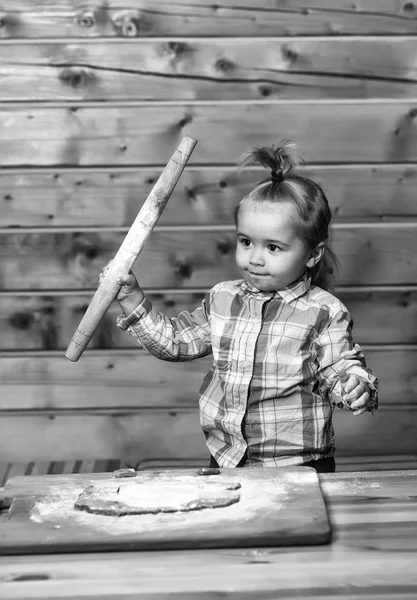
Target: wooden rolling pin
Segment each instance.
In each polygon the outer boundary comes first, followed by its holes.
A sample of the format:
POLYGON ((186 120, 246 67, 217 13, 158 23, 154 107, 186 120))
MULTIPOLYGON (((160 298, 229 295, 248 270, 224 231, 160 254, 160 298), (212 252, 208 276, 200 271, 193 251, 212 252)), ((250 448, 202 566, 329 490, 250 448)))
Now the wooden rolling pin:
POLYGON ((186 135, 182 140, 161 174, 142 207, 122 243, 112 262, 106 275, 100 284, 87 309, 65 353, 66 358, 72 361, 77 361, 83 352, 111 304, 116 297, 120 289, 117 279, 131 269, 137 257, 142 249, 164 209, 198 141, 186 135))

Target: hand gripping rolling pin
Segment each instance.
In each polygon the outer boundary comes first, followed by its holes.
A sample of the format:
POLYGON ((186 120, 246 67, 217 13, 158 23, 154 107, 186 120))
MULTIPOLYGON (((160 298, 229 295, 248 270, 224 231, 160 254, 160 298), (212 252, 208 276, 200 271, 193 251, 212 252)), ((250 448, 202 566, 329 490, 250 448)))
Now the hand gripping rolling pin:
POLYGON ((193 151, 197 140, 185 135, 158 179, 128 232, 113 260, 106 275, 100 284, 87 309, 67 349, 65 356, 72 361, 77 361, 83 352, 111 304, 116 297, 120 289, 117 279, 131 269, 137 257, 142 249, 164 209, 193 151))

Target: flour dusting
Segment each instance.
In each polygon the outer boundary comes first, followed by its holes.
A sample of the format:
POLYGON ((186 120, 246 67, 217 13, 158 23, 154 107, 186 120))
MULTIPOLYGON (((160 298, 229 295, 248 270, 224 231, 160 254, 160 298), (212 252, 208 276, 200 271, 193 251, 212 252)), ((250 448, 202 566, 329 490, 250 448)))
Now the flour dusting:
MULTIPOLYGON (((60 490, 59 494, 41 498, 33 508, 30 517, 33 522, 47 524, 55 528, 75 525, 84 526, 90 530, 103 531, 112 535, 152 532, 157 537, 161 537, 168 531, 182 530, 186 527, 206 527, 212 525, 219 527, 235 522, 243 525, 247 521, 280 509, 288 499, 288 486, 284 483, 278 483, 272 479, 263 482, 261 488, 258 481, 244 481, 238 489, 239 501, 233 504, 216 509, 210 508, 203 510, 151 513, 119 516, 96 514, 74 509, 74 504, 87 485, 97 483, 97 481, 84 481, 81 486, 74 486, 69 490, 60 490)), ((167 477, 161 475, 152 484, 162 495, 176 482, 184 491, 177 490, 176 502, 182 503, 190 488, 194 491, 201 480, 194 476, 178 475, 176 480, 170 473, 167 477)), ((238 477, 226 479, 220 475, 209 477, 214 490, 219 484, 223 489, 238 484, 238 477)), ((130 485, 120 485, 123 499, 134 502, 138 492, 130 485)))

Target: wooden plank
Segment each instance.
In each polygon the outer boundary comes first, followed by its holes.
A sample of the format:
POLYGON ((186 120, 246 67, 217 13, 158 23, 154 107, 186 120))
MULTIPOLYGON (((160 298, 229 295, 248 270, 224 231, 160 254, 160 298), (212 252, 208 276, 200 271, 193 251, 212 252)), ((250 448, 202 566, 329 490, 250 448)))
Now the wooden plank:
POLYGON ((373 414, 367 413, 363 415, 363 419, 355 417, 351 412, 338 410, 334 414, 334 423, 336 439, 336 451, 338 456, 376 455, 407 454, 417 454, 417 412, 414 407, 402 410, 392 407, 388 409, 382 408, 373 414), (390 436, 396 436, 395 440, 390 436))
POLYGON ((182 136, 187 134, 201 141, 191 160, 193 164, 234 164, 243 152, 255 146, 273 144, 284 138, 295 140, 304 159, 310 163, 416 162, 417 158, 417 136, 413 135, 414 121, 417 114, 415 101, 324 101, 279 101, 202 103, 158 104, 121 104, 117 106, 92 105, 88 106, 1 106, 0 111, 0 161, 3 166, 77 166, 165 164, 182 136))
POLYGON ((392 455, 344 457, 338 459, 338 463, 337 472, 350 472, 367 471, 404 470, 417 469, 417 454, 412 455, 392 455))
POLYGON ((417 49, 417 40, 412 37, 380 37, 300 39, 290 40, 283 38, 266 39, 258 38, 211 38, 175 41, 161 40, 138 40, 133 45, 120 40, 110 44, 105 40, 99 40, 95 43, 19 43, 1 44, 0 75, 1 80, 0 101, 103 100, 238 100, 304 98, 415 98, 417 94, 414 60, 417 49))
MULTIPOLYGON (((144 409, 133 411, 126 409, 121 412, 87 411, 69 414, 54 412, 39 414, 17 414, 3 413, 0 422, 0 452, 5 462, 23 462, 31 460, 50 460, 97 459, 102 457, 119 458, 125 463, 133 465, 144 460, 165 459, 201 459, 203 467, 207 462, 208 454, 200 427, 198 408, 169 410, 144 409)), ((417 412, 415 407, 400 410, 396 407, 391 410, 381 409, 373 415, 367 414, 355 418, 351 412, 339 410, 335 412, 335 421, 337 456, 417 454, 417 412)))
POLYGON ((397 34, 416 33, 415 10, 413 3, 388 0, 360 0, 353 5, 349 0, 318 0, 306 6, 305 0, 259 0, 255 5, 248 0, 228 0, 226 4, 208 3, 202 0, 183 0, 179 1, 157 0, 111 0, 104 3, 99 0, 90 0, 87 4, 78 0, 58 0, 36 3, 31 0, 14 0, 3 12, 2 38, 67 37, 92 37, 103 36, 110 37, 198 35, 262 36, 273 35, 331 35, 360 33, 397 34))
MULTIPOLYGON (((81 291, 77 294, 46 292, 35 295, 28 293, 0 294, 0 325, 2 333, 0 340, 0 350, 7 351, 44 350, 65 350, 93 294, 92 291, 81 291)), ((358 288, 335 293, 348 308, 354 318, 356 339, 362 344, 404 344, 417 343, 417 289, 399 291, 396 287, 379 292, 358 288)), ((115 301, 111 306, 92 339, 89 348, 105 349, 138 348, 138 342, 116 327, 116 319, 122 310, 115 301)), ((176 316, 183 310, 193 311, 204 298, 205 291, 161 290, 147 294, 155 307, 171 317, 176 316)))
MULTIPOLYGON (((413 600, 417 589, 417 580, 415 573, 416 547, 405 547, 411 540, 406 532, 407 527, 415 536, 416 528, 412 522, 391 523, 389 531, 374 524, 362 524, 351 528, 353 535, 346 540, 349 528, 343 526, 331 546, 276 549, 249 548, 230 550, 181 551, 92 553, 79 556, 57 554, 48 556, 48 561, 41 555, 3 557, 0 566, 0 574, 3 580, 4 600, 29 599, 55 600, 59 598, 85 600, 100 596, 106 600, 161 600, 166 598, 192 600, 212 600, 220 595, 225 600, 269 600, 274 597, 283 600, 353 600, 387 600, 413 600), (368 543, 374 531, 374 546, 368 543)), ((354 500, 345 509, 345 514, 355 505, 354 500)), ((391 499, 384 499, 388 506, 391 499)))
POLYGON ((185 363, 175 363, 160 361, 141 350, 134 352, 92 353, 87 350, 82 360, 75 367, 61 353, 57 355, 46 354, 42 356, 10 356, 0 358, 0 380, 2 392, 0 399, 0 409, 5 411, 12 410, 46 410, 50 409, 77 410, 104 408, 116 411, 127 409, 149 407, 157 407, 175 410, 182 407, 195 408, 198 404, 198 392, 204 376, 211 364, 211 358, 185 363))
MULTIPOLYGON (((392 502, 396 502, 410 498, 410 493, 412 482, 417 474, 417 471, 399 472, 392 470, 388 472, 380 473, 374 473, 369 470, 356 476, 354 474, 345 472, 338 474, 326 474, 320 477, 323 489, 332 506, 333 510, 337 509, 342 504, 348 501, 352 498, 359 498, 363 501, 367 499, 370 500, 381 499, 381 487, 392 502)), ((23 481, 30 490, 32 480, 23 481)), ((22 478, 19 478, 16 483, 22 482, 22 478)), ((64 481, 63 477, 60 481, 64 481)), ((353 509, 357 508, 352 506, 353 509)))
MULTIPOLYGON (((3 557, 0 566, 0 575, 3 581, 4 600, 29 599, 55 600, 59 598, 85 600, 100 596, 106 600, 161 600, 166 598, 192 600, 212 600, 220 595, 225 600, 269 600, 274 597, 283 600, 352 600, 387 600, 413 600, 417 589, 417 580, 415 573, 416 547, 405 547, 411 540, 406 533, 406 528, 415 535, 416 527, 411 523, 391 523, 389 529, 370 524, 352 527, 353 535, 347 540, 348 527, 343 527, 331 546, 286 548, 277 550, 253 548, 182 551, 93 553, 80 555, 51 554, 46 561, 43 555, 3 557), (374 531, 374 546, 368 545, 374 531)), ((354 500, 345 509, 345 514, 355 505, 354 500)), ((388 506, 391 499, 384 499, 388 506)))
MULTIPOLYGON (((46 353, 30 355, 15 353, 0 357, 0 381, 2 393, 0 397, 0 411, 88 410, 107 409, 116 413, 125 410, 148 408, 175 409, 197 407, 198 391, 211 364, 211 357, 185 363, 175 363, 160 361, 142 350, 126 351, 96 352, 87 350, 82 361, 74 365, 64 358, 63 353, 46 353)), ((417 347, 381 347, 365 348, 366 360, 380 382, 380 404, 383 409, 390 407, 417 407, 417 347)))
MULTIPOLYGON (((115 254, 126 233, 115 231, 100 231, 86 232, 71 230, 62 233, 59 229, 55 231, 38 230, 21 233, 10 232, 0 235, 0 250, 3 260, 1 279, 4 290, 79 289, 87 288, 96 289, 99 272, 115 254)), ((153 232, 134 268, 137 273, 140 268, 140 281, 143 288, 158 287, 178 288, 197 287, 207 289, 220 281, 239 278, 234 256, 235 236, 233 229, 218 230, 206 228, 165 230, 160 228, 153 232)), ((416 244, 416 227, 414 223, 404 223, 376 226, 366 225, 362 227, 354 224, 333 231, 333 246, 340 263, 337 279, 338 285, 390 285, 413 284, 417 279, 417 263, 413 260, 416 244)))
POLYGON ((118 414, 112 414, 84 412, 63 415, 55 414, 36 414, 21 416, 2 416, 0 424, 0 453, 4 462, 22 463, 31 460, 44 461, 101 459, 104 455, 110 459, 117 458, 127 464, 134 465, 143 460, 166 458, 201 458, 201 467, 208 463, 208 454, 199 422, 198 410, 172 410, 160 411, 150 409, 132 412, 125 411, 118 414))
MULTIPOLYGON (((47 226, 104 226, 129 227, 160 173, 158 169, 142 167, 137 169, 113 169, 45 170, 11 171, 3 170, 0 182, 0 222, 2 227, 47 226)), ((383 220, 389 218, 417 217, 415 194, 417 183, 417 165, 354 165, 329 166, 305 167, 300 173, 311 178, 322 186, 332 207, 335 223, 350 220, 383 220)), ((236 168, 209 168, 187 167, 159 221, 160 225, 217 225, 233 223, 233 210, 242 197, 264 177, 264 171, 256 170, 238 173, 236 168)))

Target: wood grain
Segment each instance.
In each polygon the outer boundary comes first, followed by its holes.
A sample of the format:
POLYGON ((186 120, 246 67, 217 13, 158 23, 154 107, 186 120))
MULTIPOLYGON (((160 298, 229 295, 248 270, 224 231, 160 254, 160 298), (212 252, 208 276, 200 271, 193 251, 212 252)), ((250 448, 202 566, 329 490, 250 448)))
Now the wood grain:
POLYGON ((114 479, 108 475, 69 476, 50 477, 48 482, 44 477, 24 477, 25 491, 22 496, 19 486, 20 478, 8 480, 4 494, 13 501, 7 515, 0 515, 2 534, 1 548, 4 554, 14 554, 124 550, 153 550, 222 547, 323 545, 331 542, 331 527, 316 473, 313 469, 270 468, 266 469, 222 469, 218 476, 207 479, 200 476, 195 470, 165 470, 161 472, 142 472, 128 482, 114 479), (123 484, 145 493, 145 497, 138 505, 122 500, 123 484), (175 496, 184 489, 190 491, 184 494, 180 510, 168 510, 142 516, 141 508, 160 508, 174 509, 177 502, 175 496), (60 508, 35 522, 30 513, 35 514, 39 506, 48 511, 54 510, 51 501, 59 502, 60 508), (103 515, 114 515, 116 510, 129 511, 124 518, 103 518, 103 515), (154 488, 157 502, 145 498, 154 488), (201 506, 211 510, 187 509, 188 504, 201 506), (157 499, 165 489, 167 497, 157 499), (74 506, 89 512, 74 511, 74 506), (30 508, 37 502, 33 512, 30 508))
POLYGON ((5 38, 70 37, 110 37, 222 35, 230 36, 309 35, 332 35, 361 33, 388 34, 416 34, 415 7, 412 2, 393 2, 389 0, 361 0, 353 4, 347 0, 317 0, 306 7, 305 0, 289 0, 277 2, 273 0, 259 0, 255 6, 248 0, 229 0, 224 4, 208 4, 202 0, 184 0, 180 2, 163 0, 110 0, 104 4, 99 0, 91 0, 86 4, 80 0, 50 0, 39 3, 28 0, 14 0, 13 5, 3 8, 1 36, 5 38))
MULTIPOLYGON (((127 464, 134 465, 140 461, 169 458, 174 459, 201 459, 205 467, 208 454, 199 422, 198 408, 190 409, 125 409, 61 411, 47 410, 43 413, 22 413, 9 411, 2 414, 0 422, 0 452, 4 462, 21 462, 34 460, 33 448, 36 448, 36 459, 41 461, 110 458, 118 458, 127 464)), ((355 418, 351 412, 335 411, 336 451, 338 456, 416 454, 417 414, 415 407, 399 407, 381 408, 373 416, 369 413, 355 418)))
MULTIPOLYGON (((56 227, 66 226, 129 227, 143 201, 147 196, 160 173, 159 169, 129 167, 109 169, 60 169, 3 170, 0 180, 0 221, 2 227, 56 227)), ((413 165, 350 165, 305 167, 301 173, 317 182, 324 190, 333 211, 334 222, 367 220, 372 221, 417 217, 415 194, 417 183, 417 167, 413 165)), ((188 166, 177 185, 159 221, 160 225, 219 225, 233 222, 233 209, 244 195, 264 177, 265 171, 257 169, 239 173, 236 167, 222 168, 188 166)))
POLYGON ((249 38, 216 38, 169 40, 138 40, 134 42, 97 40, 94 44, 90 42, 66 43, 1 43, 0 76, 2 82, 0 97, 1 101, 102 100, 180 100, 239 100, 306 98, 416 98, 417 88, 414 60, 417 49, 417 40, 413 37, 380 37, 275 39, 249 38))
MULTIPOLYGON (((365 524, 352 528, 352 541, 348 540, 348 527, 344 526, 337 542, 327 549, 312 548, 258 549, 186 551, 174 552, 170 551, 135 553, 91 553, 76 557, 67 555, 51 555, 45 565, 45 556, 4 557, 0 569, 5 582, 4 586, 5 600, 40 598, 44 600, 55 600, 70 580, 72 585, 67 588, 67 598, 92 598, 99 592, 107 600, 159 600, 163 598, 212 600, 220 593, 225 600, 270 600, 278 597, 283 600, 318 600, 324 597, 329 600, 351 600, 353 587, 356 600, 368 600, 371 594, 372 600, 385 600, 387 593, 392 600, 412 600, 417 588, 413 567, 416 555, 411 536, 417 532, 415 523, 401 522, 392 525, 389 532, 381 525, 365 524), (98 588, 96 573, 103 571, 103 575, 98 588), (384 543, 390 546, 383 550, 384 543)), ((356 505, 353 501, 344 508, 347 514, 356 505)))
POLYGON ((190 163, 225 165, 235 164, 240 154, 256 146, 273 144, 284 138, 296 140, 303 158, 310 163, 392 163, 415 162, 417 158, 417 137, 414 133, 417 111, 415 101, 325 101, 226 103, 184 103, 167 106, 155 104, 104 106, 0 106, 0 161, 3 166, 77 166, 166 164, 172 150, 184 134, 202 140, 190 163))
MULTIPOLYGON (((18 233, 11 232, 0 236, 0 251, 4 260, 1 276, 2 285, 5 290, 16 290, 70 288, 75 289, 96 288, 100 271, 114 255, 124 236, 121 232, 107 231, 81 232, 76 230, 63 233, 59 231, 47 232, 34 230, 36 232, 18 233)), ((219 281, 239 278, 234 256, 235 242, 234 228, 215 230, 203 227, 189 230, 185 228, 169 230, 158 229, 154 231, 133 270, 137 273, 143 288, 156 287, 186 288, 193 287, 209 288, 219 281)), ((416 228, 413 222, 386 226, 360 226, 353 224, 333 231, 333 246, 341 264, 337 280, 339 285, 396 285, 413 283, 417 277, 417 265, 413 258, 415 251, 416 228)))
POLYGON ((281 598, 285 600, 321 599, 350 600, 353 592, 356 600, 387 600, 411 600, 417 594, 417 581, 414 568, 417 554, 417 525, 414 499, 417 473, 411 470, 382 473, 319 474, 319 478, 336 534, 332 544, 328 547, 265 549, 254 548, 195 551, 125 552, 72 555, 49 555, 47 562, 44 556, 3 557, 0 566, 0 575, 4 600, 38 598, 50 600, 60 597, 96 597, 98 592, 108 600, 139 598, 153 600, 165 597, 210 600, 221 594, 226 599, 240 600, 281 598), (100 573, 100 588, 97 583, 97 573, 100 573))
MULTIPOLYGON (((26 353, 2 354, 0 380, 2 393, 0 397, 0 410, 4 416, 9 411, 39 413, 50 410, 64 417, 66 411, 104 410, 122 414, 124 410, 155 408, 174 411, 180 408, 196 409, 198 400, 198 391, 211 364, 211 357, 186 363, 175 363, 160 361, 142 350, 100 352, 87 350, 81 363, 75 367, 65 360, 62 352, 26 353)), ((407 407, 411 410, 417 409, 417 375, 416 370, 417 346, 364 346, 367 362, 380 380, 380 407, 402 410, 407 407)), ((381 442, 381 453, 384 454, 385 442, 381 442)), ((378 438, 378 427, 372 433, 378 438)))
MULTIPOLYGON (((0 350, 6 351, 45 350, 61 350, 65 348, 92 296, 93 291, 80 291, 79 293, 46 291, 36 294, 17 292, 13 294, 0 293, 0 325, 2 333, 0 340, 0 350)), ((401 292, 396 287, 383 291, 374 291, 370 288, 345 289, 336 294, 348 308, 354 318, 355 328, 355 338, 362 344, 406 344, 417 343, 417 290, 412 287, 401 292)), ((115 350, 125 348, 138 348, 138 342, 131 336, 127 335, 115 325, 117 316, 121 313, 118 303, 113 303, 104 317, 91 342, 91 348, 115 350)), ((160 289, 147 294, 156 308, 169 316, 176 316, 183 310, 192 311, 199 305, 205 294, 205 290, 168 290, 160 289)))
POLYGON ((374 471, 382 471, 387 470, 398 471, 413 470, 417 469, 417 454, 405 455, 385 455, 381 454, 376 456, 367 456, 339 457, 338 460, 337 473, 347 472, 374 471))
POLYGON ((17 416, 2 416, 0 424, 0 451, 3 461, 24 462, 34 458, 33 448, 36 448, 36 459, 40 461, 114 458, 120 459, 129 466, 134 466, 140 461, 158 458, 186 458, 201 459, 202 466, 208 465, 208 453, 200 426, 198 410, 173 409, 163 410, 154 409, 135 411, 125 409, 121 412, 85 411, 75 413, 71 411, 65 414, 28 414, 17 416))
MULTIPOLYGON (((350 600, 354 586, 355 600, 368 600, 371 594, 372 600, 385 600, 386 594, 393 600, 411 600, 417 589, 413 568, 415 553, 411 537, 417 530, 414 523, 403 522, 391 525, 391 536, 382 525, 363 524, 354 528, 352 533, 360 539, 348 543, 346 525, 341 531, 341 539, 327 549, 309 548, 264 549, 250 548, 237 550, 169 551, 134 553, 94 553, 77 556, 51 555, 46 563, 45 556, 4 557, 0 569, 5 582, 4 586, 5 600, 37 598, 52 600, 72 581, 67 593, 69 598, 92 598, 99 591, 106 600, 131 600, 135 597, 141 600, 159 600, 163 598, 212 600, 221 593, 225 600, 267 600, 278 597, 284 600, 321 599, 325 593, 326 600, 350 600), (378 551, 365 545, 372 539, 378 551), (103 571, 99 588, 96 573, 103 571), (390 542, 390 547, 383 551, 382 545, 390 542), (298 568, 302 560, 303 569, 298 568)), ((348 514, 356 504, 352 501, 343 511, 348 514)))

